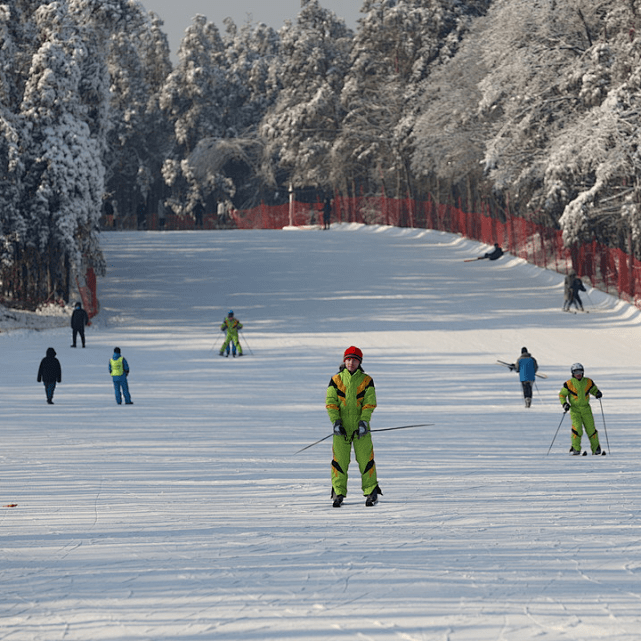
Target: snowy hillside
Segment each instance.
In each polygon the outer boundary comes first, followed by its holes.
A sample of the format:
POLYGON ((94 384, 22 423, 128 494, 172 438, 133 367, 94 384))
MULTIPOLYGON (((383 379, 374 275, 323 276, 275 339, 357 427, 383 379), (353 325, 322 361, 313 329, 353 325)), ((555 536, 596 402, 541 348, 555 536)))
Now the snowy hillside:
POLYGON ((488 248, 441 232, 343 225, 326 232, 306 230, 102 234, 109 275, 98 284, 102 311, 87 332, 87 349, 70 349, 69 327, 0 332, 2 354, 0 490, 0 507, 0 640, 130 641, 363 639, 416 641, 637 640, 641 623, 640 450, 639 345, 641 322, 638 310, 592 289, 585 301, 590 314, 562 314, 563 278, 506 255, 499 262, 463 262, 488 248), (384 494, 376 508, 365 508, 353 462, 348 495, 342 509, 330 507, 331 439, 297 455, 298 450, 332 431, 323 405, 327 383, 351 343, 364 350, 363 368, 375 379, 378 400, 373 429, 429 422, 430 427, 378 433, 374 438, 379 481, 384 494), (592 405, 607 457, 569 457, 569 417, 565 418, 549 457, 547 452, 563 415, 556 396, 574 361, 580 361, 605 394, 592 405), (495 363, 497 359, 513 362, 526 345, 548 378, 538 380, 532 409, 525 409, 517 376, 495 363), (116 406, 106 364, 116 344, 130 363, 133 406, 116 406), (220 322, 230 308, 243 323, 245 358, 219 358, 220 322), (63 377, 50 407, 35 374, 48 346, 57 350, 63 377))

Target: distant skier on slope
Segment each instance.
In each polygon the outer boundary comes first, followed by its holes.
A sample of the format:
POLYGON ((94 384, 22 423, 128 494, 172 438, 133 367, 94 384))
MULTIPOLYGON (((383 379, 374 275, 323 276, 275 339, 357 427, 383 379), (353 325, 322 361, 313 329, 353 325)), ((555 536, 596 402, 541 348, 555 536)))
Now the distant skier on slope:
POLYGON ((490 252, 485 253, 484 256, 478 259, 489 259, 490 261, 494 261, 500 258, 504 253, 502 249, 497 242, 494 245, 494 249, 490 252))
POLYGON ((500 258, 504 253, 502 249, 496 242, 492 251, 486 252, 483 256, 479 256, 475 259, 467 259, 463 262, 471 262, 477 260, 489 259, 490 261, 494 261, 500 258))
POLYGON ((376 395, 373 379, 360 368, 363 357, 362 350, 352 345, 345 350, 343 360, 338 373, 331 378, 326 395, 326 407, 330 420, 333 424, 333 457, 331 471, 333 507, 340 507, 347 493, 348 469, 350 462, 352 444, 361 475, 361 487, 366 499, 365 506, 374 506, 382 492, 378 484, 370 426, 371 415, 376 407, 376 395))
POLYGON ((564 295, 565 293, 563 311, 570 311, 570 306, 574 305, 576 309, 584 310, 583 304, 578 292, 582 291, 586 292, 585 286, 574 270, 571 270, 565 278, 564 285, 564 295))
POLYGON ((581 440, 584 426, 590 443, 593 455, 601 455, 601 451, 598 434, 589 401, 590 393, 599 400, 603 395, 591 378, 584 378, 584 369, 581 363, 576 363, 571 366, 572 378, 565 382, 559 394, 560 401, 565 411, 570 411, 572 423, 572 430, 570 454, 578 456, 581 452, 581 440))
POLYGON ((234 358, 238 352, 238 357, 243 356, 242 348, 239 341, 238 332, 244 326, 234 316, 233 310, 230 310, 220 327, 221 331, 226 331, 226 337, 220 350, 219 355, 221 356, 226 355, 228 358, 230 351, 230 345, 231 343, 232 354, 234 358))
POLYGON ((515 363, 510 366, 510 370, 515 371, 519 374, 520 381, 522 386, 525 403, 525 407, 530 408, 532 401, 532 391, 538 366, 536 359, 528 352, 527 347, 521 348, 521 354, 515 363))

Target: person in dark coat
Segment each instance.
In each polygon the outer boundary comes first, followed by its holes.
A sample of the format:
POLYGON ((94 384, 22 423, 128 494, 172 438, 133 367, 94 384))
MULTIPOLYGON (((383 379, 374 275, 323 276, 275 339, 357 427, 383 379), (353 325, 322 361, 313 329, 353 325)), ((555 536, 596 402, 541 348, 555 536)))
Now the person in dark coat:
POLYGON ((573 281, 572 285, 573 299, 572 303, 582 311, 584 311, 583 304, 578 292, 581 291, 586 292, 585 286, 580 278, 576 276, 573 281))
POLYGON ((574 270, 571 270, 565 278, 564 286, 565 298, 563 307, 563 311, 570 311, 570 308, 573 304, 576 309, 584 310, 583 304, 578 292, 582 291, 586 292, 585 286, 574 270))
POLYGON ((85 326, 89 324, 89 319, 87 313, 82 307, 81 303, 77 302, 71 317, 72 339, 72 343, 71 347, 76 348, 77 336, 79 334, 81 339, 82 347, 85 348, 85 326))
POLYGON ((504 252, 497 242, 494 245, 494 249, 490 252, 485 253, 481 259, 488 259, 492 261, 496 260, 502 256, 504 252))
POLYGON ((47 401, 48 404, 53 404, 53 397, 56 386, 56 383, 61 383, 61 367, 59 361, 56 357, 56 351, 50 346, 46 352, 46 356, 42 360, 39 367, 37 378, 37 382, 43 382, 45 389, 47 401))
POLYGON ((330 230, 332 207, 331 200, 328 196, 324 201, 323 210, 323 230, 330 230))

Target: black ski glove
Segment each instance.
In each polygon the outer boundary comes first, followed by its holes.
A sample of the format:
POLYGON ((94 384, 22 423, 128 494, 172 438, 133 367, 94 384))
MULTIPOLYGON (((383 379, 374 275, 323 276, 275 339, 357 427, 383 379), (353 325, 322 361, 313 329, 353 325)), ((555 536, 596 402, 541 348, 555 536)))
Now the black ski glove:
POLYGON ((339 419, 334 422, 333 427, 333 434, 336 436, 341 436, 346 437, 347 435, 341 419, 339 419))
POLYGON ((570 404, 566 402, 566 403, 563 404, 563 408, 565 412, 569 411, 570 409, 570 404))
POLYGON ((595 395, 596 398, 599 399, 603 396, 601 391, 599 390, 598 390, 595 395))
POLYGON ((365 436, 369 431, 369 424, 365 421, 359 421, 357 430, 355 433, 356 438, 359 439, 365 436))

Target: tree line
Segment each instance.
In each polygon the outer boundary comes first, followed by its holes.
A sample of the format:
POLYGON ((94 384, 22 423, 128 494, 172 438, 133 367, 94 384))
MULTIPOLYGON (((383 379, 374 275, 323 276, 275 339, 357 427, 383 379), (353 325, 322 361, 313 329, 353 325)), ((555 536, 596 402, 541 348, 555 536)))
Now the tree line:
POLYGON ((506 210, 562 231, 567 246, 593 239, 639 254, 641 237, 638 136, 641 75, 637 0, 363 0, 356 32, 317 0, 307 0, 297 18, 276 31, 262 24, 224 22, 221 29, 203 16, 195 16, 181 43, 176 64, 172 64, 162 21, 134 0, 15 0, 0 5, 0 277, 4 303, 33 306, 58 297, 68 301, 75 277, 90 267, 101 276, 105 269, 99 241, 100 219, 107 211, 115 223, 168 209, 181 217, 214 210, 221 201, 240 209, 285 202, 293 188, 301 198, 372 195, 433 200, 503 216, 506 210))

